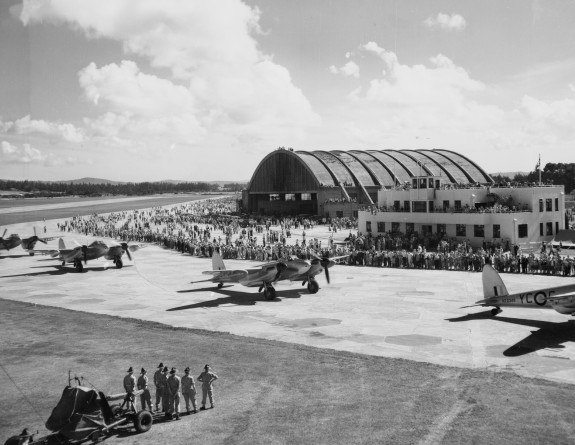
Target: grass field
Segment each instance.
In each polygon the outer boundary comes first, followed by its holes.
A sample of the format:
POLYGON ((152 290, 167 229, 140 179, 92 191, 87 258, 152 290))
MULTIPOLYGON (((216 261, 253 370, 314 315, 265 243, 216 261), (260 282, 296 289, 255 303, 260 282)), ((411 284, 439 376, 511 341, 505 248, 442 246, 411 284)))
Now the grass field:
POLYGON ((220 378, 215 386, 217 408, 185 417, 179 422, 157 422, 148 433, 137 435, 128 429, 106 439, 105 444, 276 443, 360 443, 411 444, 422 443, 483 444, 504 443, 515 444, 538 443, 560 444, 575 442, 575 388, 570 385, 520 377, 512 373, 450 368, 398 359, 381 358, 211 332, 171 328, 165 325, 91 314, 0 299, 0 442, 27 427, 45 433, 43 426, 67 382, 68 371, 83 377, 105 393, 121 392, 123 375, 128 367, 147 367, 151 376, 160 361, 181 371, 188 365, 197 377, 205 363, 210 363, 220 378))

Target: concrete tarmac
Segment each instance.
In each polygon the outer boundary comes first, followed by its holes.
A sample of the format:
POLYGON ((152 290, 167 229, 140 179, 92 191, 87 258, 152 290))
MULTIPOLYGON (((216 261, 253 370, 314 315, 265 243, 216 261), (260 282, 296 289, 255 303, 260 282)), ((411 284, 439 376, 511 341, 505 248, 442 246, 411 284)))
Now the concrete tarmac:
MULTIPOLYGON (((133 254, 133 262, 124 257, 124 267, 120 269, 102 259, 89 262, 83 273, 77 273, 72 266, 61 267, 58 261, 47 256, 29 256, 19 247, 7 254, 0 251, 0 296, 4 298, 89 312, 154 321, 174 326, 209 330, 379 356, 400 358, 449 366, 514 372, 519 375, 575 383, 575 321, 552 310, 506 308, 496 317, 492 317, 486 308, 461 308, 482 298, 481 273, 446 271, 397 269, 337 265, 330 269, 331 284, 327 284, 324 276, 319 276, 320 292, 311 296, 300 283, 279 282, 276 286, 278 297, 275 301, 266 301, 256 288, 247 288, 240 285, 226 285, 221 289, 210 283, 189 283, 208 278, 200 272, 212 269, 210 259, 193 257, 150 245, 133 254)), ((502 274, 509 292, 573 283, 572 278, 508 274, 502 274)), ((227 260, 226 267, 235 269, 256 268, 259 262, 227 260)), ((31 234, 34 222, 10 226, 8 233, 31 234)), ((315 237, 326 239, 329 235, 325 226, 306 232, 308 239, 315 237)), ((57 235, 56 220, 47 221, 48 235, 57 235)), ((83 243, 91 240, 76 234, 66 234, 67 245, 73 237, 83 243)), ((339 232, 337 238, 348 234, 339 232)))

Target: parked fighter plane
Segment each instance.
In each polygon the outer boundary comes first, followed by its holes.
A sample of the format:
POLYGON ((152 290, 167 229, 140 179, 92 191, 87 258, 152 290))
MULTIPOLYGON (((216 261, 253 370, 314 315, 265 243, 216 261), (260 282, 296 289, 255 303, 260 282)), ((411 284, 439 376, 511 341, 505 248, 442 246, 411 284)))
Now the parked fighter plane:
POLYGON ((23 249, 29 253, 32 257, 34 254, 34 248, 37 242, 39 241, 45 244, 49 241, 59 237, 48 237, 42 238, 38 237, 36 232, 36 228, 34 226, 34 235, 27 238, 21 239, 19 235, 15 234, 11 234, 8 238, 4 238, 4 237, 8 229, 5 229, 3 234, 0 238, 0 250, 6 250, 8 251, 16 247, 21 245, 23 249))
POLYGON ((276 298, 276 291, 272 284, 278 281, 285 280, 296 281, 302 281, 302 285, 307 284, 308 291, 313 294, 318 292, 319 286, 314 277, 325 270, 326 278, 329 284, 329 274, 328 269, 333 266, 338 258, 333 259, 316 257, 310 262, 296 258, 288 261, 280 261, 267 263, 258 267, 246 269, 227 270, 223 261, 219 253, 214 252, 212 256, 212 262, 213 270, 209 271, 204 271, 203 274, 214 276, 208 280, 196 281, 191 283, 195 283, 209 281, 209 282, 218 283, 218 288, 222 287, 224 283, 238 283, 248 287, 259 287, 260 293, 263 289, 265 300, 272 300, 276 298))
POLYGON ((88 245, 79 245, 72 249, 67 249, 63 240, 59 240, 59 249, 48 251, 53 257, 58 257, 63 266, 67 263, 73 263, 78 273, 83 271, 82 260, 86 265, 88 260, 93 260, 103 257, 108 260, 112 260, 118 269, 123 267, 123 263, 121 257, 125 251, 130 260, 132 260, 130 252, 135 252, 141 247, 136 244, 129 246, 126 242, 118 243, 110 246, 102 241, 95 241, 88 245))
POLYGON ((491 312, 494 317, 502 311, 499 307, 544 308, 551 308, 562 314, 568 314, 575 315, 575 284, 563 285, 563 286, 534 290, 526 292, 513 294, 509 294, 498 272, 490 265, 485 265, 483 269, 482 276, 484 295, 484 299, 476 302, 474 305, 465 307, 481 306, 485 307, 494 306, 491 312))

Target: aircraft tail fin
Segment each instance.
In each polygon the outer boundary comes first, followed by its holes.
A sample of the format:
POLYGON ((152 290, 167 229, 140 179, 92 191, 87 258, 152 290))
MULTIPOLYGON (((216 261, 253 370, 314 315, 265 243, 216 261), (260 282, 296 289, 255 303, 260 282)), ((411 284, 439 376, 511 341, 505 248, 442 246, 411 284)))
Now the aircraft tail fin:
POLYGON ((504 283, 498 272, 490 265, 488 264, 484 266, 482 273, 482 280, 483 284, 484 298, 487 299, 493 297, 499 297, 504 296, 509 294, 504 283))
POLYGON ((216 271, 217 270, 226 270, 225 265, 222 258, 218 252, 214 251, 212 255, 212 270, 216 271))
POLYGON ((60 237, 58 245, 60 251, 61 250, 65 250, 66 248, 64 240, 61 238, 60 237))

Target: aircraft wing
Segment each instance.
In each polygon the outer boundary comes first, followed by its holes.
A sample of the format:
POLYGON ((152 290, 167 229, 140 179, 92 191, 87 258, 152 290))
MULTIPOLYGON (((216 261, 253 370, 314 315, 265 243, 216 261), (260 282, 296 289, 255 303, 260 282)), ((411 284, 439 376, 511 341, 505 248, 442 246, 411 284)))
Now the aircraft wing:
POLYGON ((239 269, 240 270, 219 270, 207 271, 201 272, 205 275, 213 275, 212 281, 217 282, 217 281, 226 282, 238 282, 243 279, 245 279, 248 275, 248 271, 239 269))

